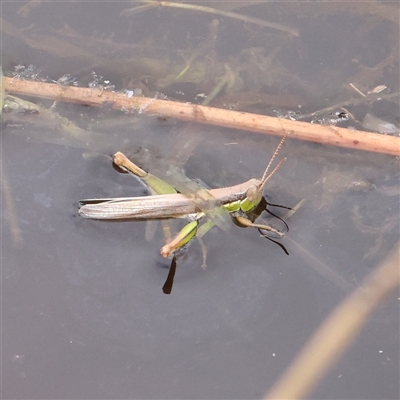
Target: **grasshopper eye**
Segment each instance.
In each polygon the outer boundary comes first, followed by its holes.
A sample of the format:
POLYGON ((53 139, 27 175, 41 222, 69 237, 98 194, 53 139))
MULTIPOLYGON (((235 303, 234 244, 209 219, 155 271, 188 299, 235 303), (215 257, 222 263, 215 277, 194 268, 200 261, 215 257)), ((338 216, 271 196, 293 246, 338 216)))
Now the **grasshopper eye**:
POLYGON ((249 187, 246 193, 246 196, 249 201, 251 202, 256 201, 259 195, 259 191, 257 187, 258 186, 253 185, 249 187))

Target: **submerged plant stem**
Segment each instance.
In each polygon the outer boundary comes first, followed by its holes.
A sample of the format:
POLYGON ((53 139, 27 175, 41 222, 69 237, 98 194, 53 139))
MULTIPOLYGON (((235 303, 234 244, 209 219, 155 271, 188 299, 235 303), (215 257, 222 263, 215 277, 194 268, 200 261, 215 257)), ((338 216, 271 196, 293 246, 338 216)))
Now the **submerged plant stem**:
MULTIPOLYGON (((239 20, 249 23, 255 24, 259 26, 266 27, 282 31, 290 34, 294 36, 299 36, 299 33, 295 29, 287 27, 277 23, 265 21, 260 19, 240 14, 233 12, 221 10, 214 8, 199 5, 183 3, 172 2, 166 1, 143 1, 149 4, 149 8, 157 5, 165 7, 169 7, 203 12, 239 20)), ((142 11, 147 8, 140 6, 132 9, 124 10, 121 15, 128 16, 135 14, 139 11, 142 11)))
POLYGON ((277 383, 273 386, 264 399, 294 399, 305 398, 316 385, 324 376, 328 370, 341 356, 354 341, 356 337, 366 323, 369 316, 386 298, 399 288, 400 280, 399 261, 400 249, 398 246, 377 269, 370 273, 361 285, 353 292, 334 310, 316 331, 277 383))

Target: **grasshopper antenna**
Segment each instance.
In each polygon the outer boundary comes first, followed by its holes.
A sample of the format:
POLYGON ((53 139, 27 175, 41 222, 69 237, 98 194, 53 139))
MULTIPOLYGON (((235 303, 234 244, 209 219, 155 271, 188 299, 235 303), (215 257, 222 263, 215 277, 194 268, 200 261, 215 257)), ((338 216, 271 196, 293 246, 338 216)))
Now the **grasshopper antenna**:
POLYGON ((278 154, 284 142, 285 142, 286 136, 284 136, 281 140, 276 149, 269 162, 261 180, 260 190, 264 187, 266 183, 275 173, 286 160, 286 158, 285 158, 279 162, 279 163, 269 175, 267 175, 270 168, 274 160, 278 154))

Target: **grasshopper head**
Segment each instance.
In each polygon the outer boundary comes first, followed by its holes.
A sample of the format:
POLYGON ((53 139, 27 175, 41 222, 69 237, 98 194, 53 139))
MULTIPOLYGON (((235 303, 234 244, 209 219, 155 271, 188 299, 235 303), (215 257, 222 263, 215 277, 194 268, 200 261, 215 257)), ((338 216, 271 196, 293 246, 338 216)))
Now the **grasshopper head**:
POLYGON ((258 184, 251 185, 247 190, 246 194, 246 198, 251 202, 255 202, 258 204, 260 200, 262 195, 262 190, 261 183, 260 180, 258 184))
POLYGON ((249 212, 250 211, 258 205, 262 198, 262 189, 263 189, 261 181, 256 180, 247 190, 246 193, 246 197, 241 203, 241 210, 245 212, 249 212))

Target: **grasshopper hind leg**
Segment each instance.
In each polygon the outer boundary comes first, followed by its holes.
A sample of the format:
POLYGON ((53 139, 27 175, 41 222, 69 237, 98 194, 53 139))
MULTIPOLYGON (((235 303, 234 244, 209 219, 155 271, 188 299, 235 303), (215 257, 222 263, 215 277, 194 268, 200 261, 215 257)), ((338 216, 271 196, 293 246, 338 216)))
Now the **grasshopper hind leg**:
POLYGON ((164 294, 171 294, 173 284, 177 266, 177 260, 185 256, 187 252, 188 247, 188 243, 182 247, 176 250, 172 253, 172 259, 169 270, 167 278, 163 286, 162 290, 164 294))
POLYGON ((173 283, 175 275, 177 263, 176 256, 174 255, 172 260, 168 275, 166 280, 163 286, 162 290, 164 294, 170 294, 172 290, 173 283))

